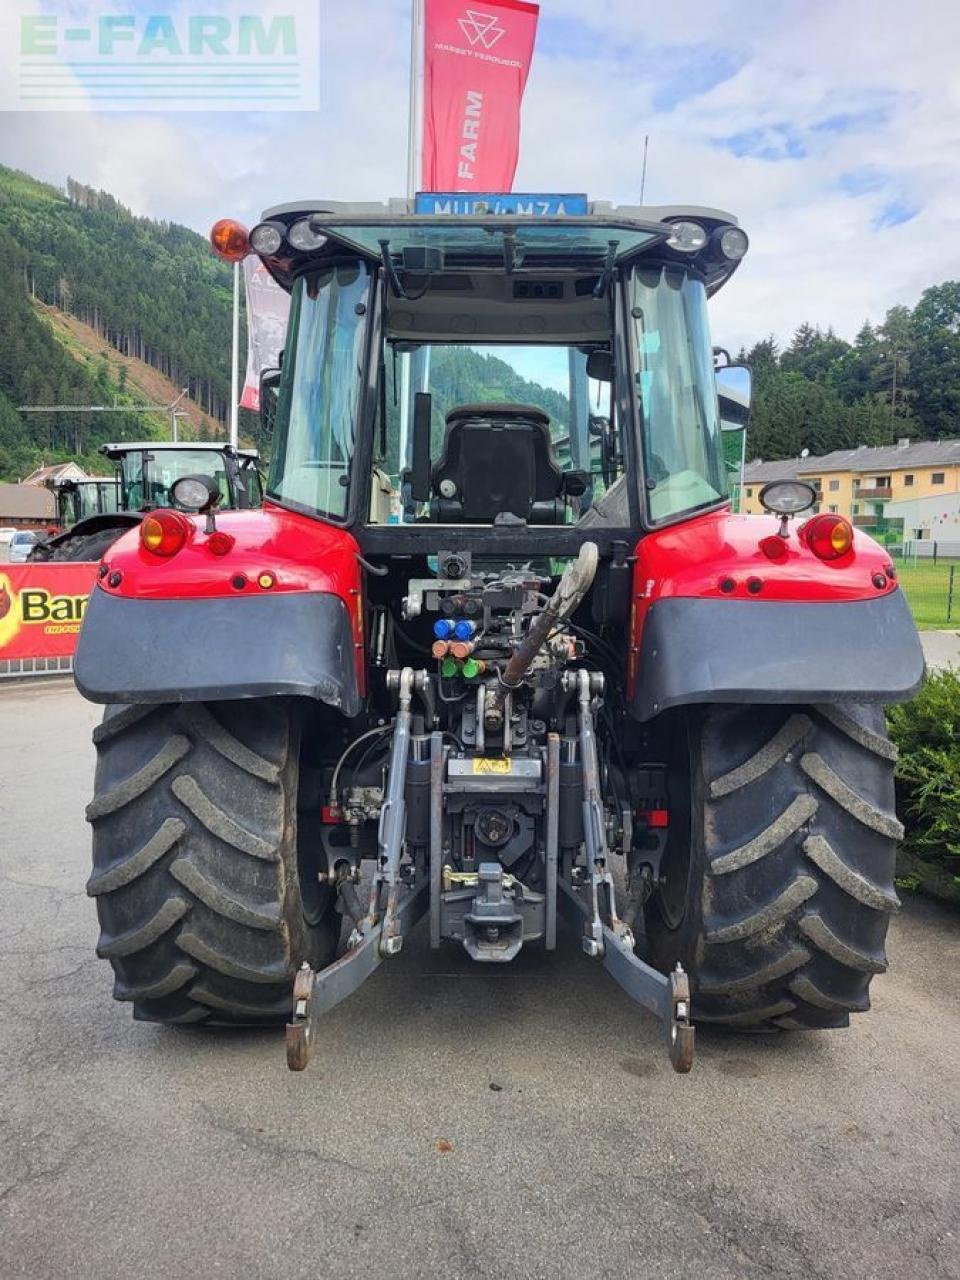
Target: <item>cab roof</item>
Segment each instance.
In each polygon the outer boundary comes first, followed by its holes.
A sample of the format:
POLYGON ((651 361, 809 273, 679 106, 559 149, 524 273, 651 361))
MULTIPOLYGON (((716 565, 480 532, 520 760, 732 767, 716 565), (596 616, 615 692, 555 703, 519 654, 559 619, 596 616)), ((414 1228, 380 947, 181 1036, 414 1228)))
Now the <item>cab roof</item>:
MULTIPOLYGON (((446 222, 455 222, 467 217, 483 219, 484 214, 463 215, 447 213, 433 214, 417 213, 417 199, 392 198, 385 202, 348 202, 324 199, 300 201, 273 206, 263 213, 262 220, 284 219, 290 215, 304 216, 308 213, 328 214, 335 218, 382 219, 396 220, 401 218, 433 217, 446 222)), ((565 221, 605 223, 617 223, 623 219, 644 223, 660 223, 689 218, 738 226, 738 219, 732 214, 712 207, 695 205, 617 205, 607 201, 586 201, 587 214, 563 213, 565 221)), ((525 214, 491 213, 487 216, 499 219, 538 220, 525 214)), ((475 203, 488 201, 490 197, 477 197, 475 203)))
POLYGON ((617 205, 580 196, 487 195, 424 193, 414 199, 394 199, 384 202, 301 201, 273 206, 262 217, 284 232, 307 218, 312 232, 327 239, 314 250, 298 250, 286 239, 276 254, 260 256, 276 280, 288 290, 302 270, 337 253, 350 252, 374 262, 389 260, 398 271, 499 271, 511 276, 533 271, 595 273, 660 245, 663 256, 686 266, 695 266, 703 273, 709 293, 717 291, 739 265, 719 258, 708 249, 695 256, 672 251, 666 244, 676 221, 689 220, 700 223, 709 236, 717 228, 737 225, 737 218, 724 211, 703 206, 682 205, 662 206, 617 205))
POLYGON ((101 445, 99 451, 114 460, 126 453, 141 451, 206 451, 220 453, 232 453, 241 458, 257 460, 259 456, 258 450, 235 448, 224 442, 178 441, 180 442, 147 440, 141 441, 106 443, 101 445))

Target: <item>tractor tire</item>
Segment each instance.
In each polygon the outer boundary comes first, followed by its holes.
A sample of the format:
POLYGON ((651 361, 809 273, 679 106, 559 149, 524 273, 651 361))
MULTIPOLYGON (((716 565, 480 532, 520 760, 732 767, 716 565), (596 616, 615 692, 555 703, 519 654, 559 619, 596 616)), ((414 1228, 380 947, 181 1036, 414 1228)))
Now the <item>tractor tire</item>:
POLYGON ((94 735, 98 758, 93 799, 86 814, 93 827, 93 872, 86 890, 96 901, 101 930, 96 953, 110 961, 115 975, 114 998, 132 1002, 135 1019, 168 1023, 263 1024, 288 1018, 294 974, 303 961, 322 968, 334 957, 341 919, 304 846, 311 825, 297 820, 300 731, 293 704, 277 698, 202 704, 109 707, 94 735))
POLYGON ((686 803, 679 799, 680 817, 662 866, 661 888, 648 903, 646 921, 654 962, 667 971, 679 961, 690 974, 695 1020, 746 1030, 808 1029, 847 1026, 850 1013, 868 1010, 870 979, 887 968, 884 945, 890 914, 900 906, 894 887, 896 846, 904 831, 894 814, 894 747, 888 739, 882 707, 847 703, 805 707, 743 706, 699 709, 684 718, 689 774, 686 803))
POLYGON ((108 550, 119 537, 127 531, 127 527, 103 530, 69 539, 51 549, 51 553, 45 558, 51 561, 80 562, 96 562, 101 560, 108 550))

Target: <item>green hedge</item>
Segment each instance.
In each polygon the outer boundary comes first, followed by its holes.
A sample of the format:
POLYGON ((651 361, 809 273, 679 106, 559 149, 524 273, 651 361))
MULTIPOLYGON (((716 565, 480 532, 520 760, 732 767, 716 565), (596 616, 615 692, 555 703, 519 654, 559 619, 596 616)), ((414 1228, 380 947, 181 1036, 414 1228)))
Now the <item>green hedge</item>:
POLYGON ((960 906, 960 672, 950 669, 930 677, 914 701, 891 708, 888 713, 891 735, 900 752, 897 768, 898 811, 906 830, 898 861, 898 883, 906 889, 917 889, 960 906))

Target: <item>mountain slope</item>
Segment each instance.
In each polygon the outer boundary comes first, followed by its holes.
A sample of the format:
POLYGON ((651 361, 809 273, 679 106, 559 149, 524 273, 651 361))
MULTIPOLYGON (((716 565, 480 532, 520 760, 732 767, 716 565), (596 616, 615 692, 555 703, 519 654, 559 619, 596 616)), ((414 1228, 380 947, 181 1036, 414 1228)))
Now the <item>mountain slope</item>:
POLYGON ((0 479, 14 479, 40 461, 75 455, 89 462, 106 439, 166 436, 169 420, 165 415, 76 413, 21 415, 17 405, 169 403, 186 385, 196 410, 187 405, 199 434, 216 435, 228 412, 229 380, 231 270, 211 253, 204 238, 185 228, 135 217, 110 196, 70 181, 66 193, 0 165, 0 479))
MULTIPOLYGON (((169 404, 181 394, 181 386, 137 357, 119 353, 91 327, 75 317, 35 301, 34 305, 38 313, 51 327, 58 342, 79 362, 85 363, 94 358, 105 359, 116 373, 118 382, 132 394, 137 403, 169 404)), ((207 440, 220 438, 224 433, 224 424, 186 397, 179 406, 187 416, 180 423, 181 436, 207 440)), ((166 431, 169 420, 165 415, 150 415, 161 421, 166 431)))

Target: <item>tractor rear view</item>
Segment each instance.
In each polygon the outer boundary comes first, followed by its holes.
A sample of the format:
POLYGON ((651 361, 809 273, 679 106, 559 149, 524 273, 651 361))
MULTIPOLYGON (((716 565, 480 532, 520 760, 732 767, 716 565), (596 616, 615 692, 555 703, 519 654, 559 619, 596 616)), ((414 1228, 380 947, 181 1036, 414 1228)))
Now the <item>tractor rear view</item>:
POLYGON ((478 964, 509 964, 523 948, 562 945, 561 917, 586 953, 662 1023, 673 1067, 690 1070, 696 1021, 762 1030, 839 1027, 869 1005, 870 978, 884 968, 898 826, 882 704, 911 697, 924 673, 917 635, 886 553, 840 517, 816 510, 817 495, 802 483, 768 486, 764 518, 731 514, 721 437, 725 405, 741 423, 750 378, 742 368, 715 369, 706 302, 733 275, 749 246, 734 217, 712 209, 611 207, 576 197, 425 197, 381 205, 295 204, 272 209, 249 236, 236 224, 218 224, 214 247, 229 257, 256 251, 292 300, 266 500, 261 510, 219 513, 215 480, 193 475, 171 485, 169 507, 151 513, 158 537, 131 531, 106 553, 80 638, 75 677, 83 694, 108 706, 97 738, 92 893, 118 999, 132 1001, 135 1017, 171 1023, 287 1024, 288 1065, 304 1068, 320 1038, 323 1016, 399 950, 421 916, 432 947, 459 946, 478 964))

